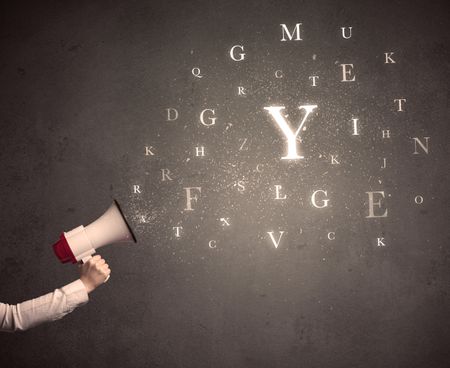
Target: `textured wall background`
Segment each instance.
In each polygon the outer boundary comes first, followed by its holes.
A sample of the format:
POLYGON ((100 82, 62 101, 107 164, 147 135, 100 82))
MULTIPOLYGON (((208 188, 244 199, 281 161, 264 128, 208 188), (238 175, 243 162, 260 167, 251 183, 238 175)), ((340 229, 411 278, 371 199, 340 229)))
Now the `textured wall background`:
POLYGON ((62 232, 96 219, 116 197, 130 219, 139 241, 136 246, 111 246, 100 250, 113 269, 110 282, 93 293, 88 304, 62 320, 19 334, 0 334, 0 365, 8 367, 443 367, 449 364, 449 250, 448 5, 443 1, 275 1, 158 1, 65 1, 1 6, 0 103, 1 240, 0 253, 0 299, 11 304, 42 294, 73 280, 77 275, 75 266, 59 264, 50 247, 62 232), (300 162, 281 161, 286 142, 263 107, 282 104, 297 125, 299 104, 317 103, 317 113, 308 121, 302 144, 306 158, 300 162), (368 219, 368 191, 384 191, 388 217, 368 219), (292 25, 302 22, 303 42, 281 42, 280 23, 292 25), (309 203, 313 190, 327 190, 330 206, 319 210, 309 203), (201 195, 192 212, 186 211, 185 187, 202 187, 201 195), (199 123, 199 113, 205 108, 216 109, 216 125, 207 128, 199 123), (354 63, 356 82, 341 83, 340 63, 354 63), (413 137, 430 137, 428 154, 414 155, 413 137), (246 60, 236 63, 228 56, 232 45, 245 45, 246 60), (266 231, 286 231, 278 248, 274 247, 266 231), (361 135, 352 137, 351 117, 360 119, 361 135), (178 120, 166 122, 166 107, 179 110, 178 120), (353 26, 352 39, 343 39, 339 30, 344 26, 353 26), (407 98, 405 112, 398 112, 393 98, 407 98), (274 185, 281 185, 287 200, 275 200, 274 185), (384 65, 384 53, 393 51, 396 64, 384 65), (195 157, 195 146, 206 146, 206 157, 195 157), (161 181, 162 168, 170 170, 173 181, 161 181), (190 72, 198 66, 206 77, 197 79, 190 72), (318 87, 311 87, 310 75, 320 75, 318 87), (331 165, 330 154, 339 154, 340 165, 331 165), (173 226, 183 226, 181 238, 175 238, 173 226), (145 156, 145 146, 154 146, 155 156, 145 156), (245 86, 248 95, 238 96, 237 86, 245 86), (382 140, 382 130, 390 129, 391 138, 382 140), (377 237, 384 237, 387 246, 377 247, 377 237), (283 70, 284 79, 273 78, 277 69, 283 70), (423 205, 413 202, 416 195, 424 196, 423 205), (225 227, 220 217, 230 217, 231 225, 225 227), (245 183, 246 190, 240 193, 237 181, 245 183), (335 232, 336 240, 327 240, 327 233, 335 232), (387 157, 388 167, 381 170, 382 159, 387 157), (133 185, 140 185, 141 193, 133 193, 133 185), (209 248, 208 241, 215 240, 216 248, 209 248), (247 137, 246 150, 238 149, 247 137), (254 169, 262 163, 262 173, 254 169))

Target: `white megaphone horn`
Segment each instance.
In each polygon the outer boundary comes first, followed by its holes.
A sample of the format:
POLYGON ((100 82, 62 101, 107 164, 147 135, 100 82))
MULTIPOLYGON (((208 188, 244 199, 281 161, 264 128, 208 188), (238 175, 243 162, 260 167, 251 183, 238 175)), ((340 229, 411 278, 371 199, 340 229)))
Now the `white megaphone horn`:
POLYGON ((104 214, 92 223, 85 227, 81 225, 71 231, 62 233, 58 242, 53 245, 54 251, 59 260, 63 263, 69 262, 76 263, 80 262, 85 263, 90 259, 97 249, 105 245, 120 242, 132 242, 136 243, 136 239, 121 210, 115 199, 112 204, 104 214))

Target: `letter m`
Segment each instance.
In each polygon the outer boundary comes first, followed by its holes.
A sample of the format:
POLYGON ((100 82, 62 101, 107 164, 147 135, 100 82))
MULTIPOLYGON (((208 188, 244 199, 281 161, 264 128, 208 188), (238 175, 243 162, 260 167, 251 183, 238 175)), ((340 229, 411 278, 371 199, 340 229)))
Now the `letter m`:
POLYGON ((292 40, 294 37, 294 33, 295 35, 295 40, 302 40, 300 32, 300 25, 301 27, 302 23, 297 23, 295 26, 294 31, 293 29, 292 34, 287 27, 286 24, 280 24, 280 25, 282 28, 282 37, 281 41, 287 41, 287 39, 292 40))

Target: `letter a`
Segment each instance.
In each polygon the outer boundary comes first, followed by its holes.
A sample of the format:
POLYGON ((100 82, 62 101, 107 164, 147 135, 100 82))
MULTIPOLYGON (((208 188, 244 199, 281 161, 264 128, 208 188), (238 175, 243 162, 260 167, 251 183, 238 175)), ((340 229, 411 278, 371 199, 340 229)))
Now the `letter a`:
POLYGON ((282 106, 274 106, 264 107, 272 116, 279 127, 285 135, 287 140, 288 146, 288 151, 286 155, 281 159, 302 159, 305 157, 298 155, 297 150, 297 138, 305 122, 309 115, 318 105, 303 105, 299 107, 300 110, 304 109, 306 113, 305 114, 299 126, 295 132, 293 132, 283 116, 282 117, 281 111, 286 107, 282 106))

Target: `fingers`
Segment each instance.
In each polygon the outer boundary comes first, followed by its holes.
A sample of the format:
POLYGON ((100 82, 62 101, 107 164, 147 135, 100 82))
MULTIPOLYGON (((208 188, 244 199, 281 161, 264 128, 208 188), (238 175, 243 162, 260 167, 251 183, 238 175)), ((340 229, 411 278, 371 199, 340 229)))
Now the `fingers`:
POLYGON ((106 282, 108 280, 111 273, 111 271, 108 266, 107 264, 101 267, 99 271, 104 279, 103 282, 106 282))
POLYGON ((100 258, 95 264, 95 269, 106 276, 110 273, 110 269, 109 266, 104 259, 100 258))
POLYGON ((92 257, 86 262, 82 264, 84 265, 82 266, 88 266, 96 264, 100 259, 102 259, 100 255, 96 255, 92 257))
POLYGON ((107 262, 102 258, 100 258, 100 260, 96 262, 95 263, 96 266, 100 266, 105 264, 107 262))
POLYGON ((102 265, 106 263, 106 261, 99 255, 95 255, 87 262, 90 263, 93 265, 102 265))
POLYGON ((99 255, 95 255, 86 263, 82 266, 84 266, 88 268, 92 268, 101 273, 106 274, 106 272, 110 272, 109 266, 103 258, 99 255))

